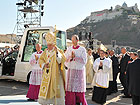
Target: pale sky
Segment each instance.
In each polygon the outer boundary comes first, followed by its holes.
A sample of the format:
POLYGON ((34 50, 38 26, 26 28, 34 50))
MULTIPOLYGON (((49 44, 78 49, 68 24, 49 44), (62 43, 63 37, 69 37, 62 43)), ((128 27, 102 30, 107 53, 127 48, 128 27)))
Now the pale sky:
MULTIPOLYGON (((84 19, 88 16, 89 16, 91 12, 98 11, 105 9, 110 9, 111 5, 113 8, 117 5, 122 5, 124 2, 124 0, 44 0, 44 4, 45 6, 44 11, 44 15, 42 18, 42 26, 57 26, 57 29, 65 30, 69 28, 73 27, 77 25, 84 19)), ((18 0, 0 0, 0 14, 1 12, 0 19, 0 34, 8 34, 12 33, 16 24, 17 14, 17 8, 16 4, 18 0)), ((136 2, 140 8, 140 0, 125 0, 128 6, 131 6, 135 5, 136 2)), ((13 32, 16 33, 16 30, 13 32)))

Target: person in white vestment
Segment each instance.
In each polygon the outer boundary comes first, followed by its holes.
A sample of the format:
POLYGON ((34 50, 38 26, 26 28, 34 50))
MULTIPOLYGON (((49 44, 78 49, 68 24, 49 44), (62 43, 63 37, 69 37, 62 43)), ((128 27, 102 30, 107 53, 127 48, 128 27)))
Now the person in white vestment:
POLYGON ((65 53, 66 59, 65 65, 68 69, 67 73, 66 90, 66 94, 65 101, 66 105, 80 105, 81 102, 82 104, 83 105, 87 105, 86 98, 85 100, 86 84, 86 74, 85 67, 87 60, 87 56, 86 49, 83 47, 78 45, 79 37, 77 35, 73 35, 72 38, 72 40, 73 46, 69 47, 65 53))
POLYGON ((38 99, 38 97, 41 81, 42 76, 43 72, 41 67, 40 69, 39 63, 38 65, 39 59, 40 57, 43 52, 41 49, 42 48, 41 44, 36 44, 36 48, 37 52, 34 52, 31 57, 29 62, 31 66, 32 70, 29 81, 29 85, 30 84, 28 92, 26 97, 29 98, 28 101, 34 101, 38 99))
POLYGON ((112 61, 109 57, 109 52, 105 52, 105 56, 107 60, 108 59, 111 64, 110 63, 111 66, 109 74, 109 86, 107 90, 107 95, 111 95, 111 94, 113 90, 113 72, 112 65, 112 61))
POLYGON ((95 70, 95 75, 93 81, 94 88, 92 97, 92 101, 95 101, 96 103, 103 104, 106 102, 106 96, 107 98, 106 91, 109 85, 109 74, 111 66, 111 65, 110 61, 106 58, 105 57, 105 52, 102 50, 100 50, 100 58, 97 58, 94 63, 93 66, 94 72, 95 70))

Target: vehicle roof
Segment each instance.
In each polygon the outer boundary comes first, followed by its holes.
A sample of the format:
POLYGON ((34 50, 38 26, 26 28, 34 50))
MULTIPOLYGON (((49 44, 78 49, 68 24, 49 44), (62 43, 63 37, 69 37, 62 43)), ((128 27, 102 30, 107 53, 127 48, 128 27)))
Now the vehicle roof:
POLYGON ((25 31, 31 30, 42 29, 49 29, 53 31, 54 31, 54 28, 51 26, 44 26, 42 27, 30 27, 25 29, 25 31))

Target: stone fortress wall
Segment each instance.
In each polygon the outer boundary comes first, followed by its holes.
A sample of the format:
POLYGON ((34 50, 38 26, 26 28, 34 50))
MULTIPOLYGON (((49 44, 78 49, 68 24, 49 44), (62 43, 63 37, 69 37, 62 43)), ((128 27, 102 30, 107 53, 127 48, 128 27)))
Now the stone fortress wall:
POLYGON ((127 10, 135 11, 137 14, 139 11, 137 4, 137 2, 134 6, 128 7, 126 3, 124 2, 122 6, 118 5, 117 4, 113 10, 112 6, 111 9, 105 9, 101 11, 91 12, 91 15, 87 17, 86 18, 86 19, 81 22, 82 24, 89 23, 94 23, 99 22, 105 20, 112 19, 116 17, 117 16, 121 16, 123 12, 124 9, 127 10))

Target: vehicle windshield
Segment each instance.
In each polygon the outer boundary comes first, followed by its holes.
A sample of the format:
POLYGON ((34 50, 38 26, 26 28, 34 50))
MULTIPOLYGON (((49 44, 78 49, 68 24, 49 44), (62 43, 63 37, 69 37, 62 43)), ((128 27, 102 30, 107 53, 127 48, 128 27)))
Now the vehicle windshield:
MULTIPOLYGON (((26 40, 23 52, 22 61, 27 62, 28 62, 33 52, 34 53, 36 51, 35 46, 38 42, 39 43, 43 46, 42 47, 43 52, 46 47, 47 49, 47 44, 45 38, 46 33, 50 32, 49 31, 49 29, 41 29, 39 30, 29 30, 27 33, 26 40)), ((58 31, 57 35, 56 33, 57 37, 57 45, 60 49, 65 50, 66 46, 66 33, 62 31, 58 31)))

